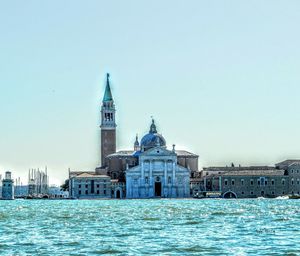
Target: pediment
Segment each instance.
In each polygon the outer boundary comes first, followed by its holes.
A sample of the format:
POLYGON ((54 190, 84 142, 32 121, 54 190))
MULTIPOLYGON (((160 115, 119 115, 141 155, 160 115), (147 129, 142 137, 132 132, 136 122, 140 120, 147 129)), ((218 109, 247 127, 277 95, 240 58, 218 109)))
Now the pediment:
POLYGON ((175 153, 163 147, 154 147, 156 148, 152 148, 142 153, 144 154, 141 155, 146 156, 164 156, 175 155, 175 153))

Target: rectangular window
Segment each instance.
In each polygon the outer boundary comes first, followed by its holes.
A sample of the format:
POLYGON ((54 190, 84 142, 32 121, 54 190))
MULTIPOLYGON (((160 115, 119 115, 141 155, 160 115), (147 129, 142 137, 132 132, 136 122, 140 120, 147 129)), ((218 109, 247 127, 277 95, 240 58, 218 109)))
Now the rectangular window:
POLYGON ((86 189, 85 194, 88 194, 88 190, 87 191, 86 189))
POLYGON ((260 180, 257 180, 257 185, 260 186, 260 180))
POLYGON ((244 185, 244 179, 241 179, 241 185, 244 185))
POLYGON ((285 185, 285 179, 282 179, 282 185, 285 185))
POLYGON ((106 195, 106 190, 103 190, 103 194, 106 195))
POLYGON ((87 185, 86 183, 85 188, 88 188, 88 184, 87 185))
POLYGON ((268 185, 268 181, 266 179, 265 181, 265 185, 267 186, 268 185))
POLYGON ((254 185, 254 182, 252 178, 250 181, 250 185, 254 186, 252 185, 254 185))
POLYGON ((275 180, 273 178, 271 182, 273 186, 274 184, 275 186, 275 180))
POLYGON ((99 194, 99 190, 97 190, 97 194, 99 194))
POLYGON ((81 184, 79 184, 78 187, 81 188, 81 184))
POLYGON ((99 186, 101 185, 97 184, 97 188, 99 188, 99 186))
POLYGON ((81 190, 78 191, 79 195, 81 195, 81 190))
POLYGON ((235 180, 233 178, 231 181, 231 185, 234 186, 235 182, 235 180))
POLYGON ((225 186, 229 185, 228 184, 228 180, 225 180, 224 183, 225 186))

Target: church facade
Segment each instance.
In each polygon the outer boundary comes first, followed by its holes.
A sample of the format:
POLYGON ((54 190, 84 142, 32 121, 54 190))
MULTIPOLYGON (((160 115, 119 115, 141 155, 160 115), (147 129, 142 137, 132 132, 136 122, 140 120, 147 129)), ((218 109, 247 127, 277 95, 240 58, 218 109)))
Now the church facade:
POLYGON ((153 120, 149 133, 145 135, 141 141, 141 149, 134 154, 138 157, 138 165, 126 170, 126 198, 151 198, 155 197, 174 198, 182 198, 190 196, 190 170, 177 164, 177 155, 175 151, 175 146, 173 146, 173 151, 167 150, 164 138, 156 132, 156 127, 153 120))

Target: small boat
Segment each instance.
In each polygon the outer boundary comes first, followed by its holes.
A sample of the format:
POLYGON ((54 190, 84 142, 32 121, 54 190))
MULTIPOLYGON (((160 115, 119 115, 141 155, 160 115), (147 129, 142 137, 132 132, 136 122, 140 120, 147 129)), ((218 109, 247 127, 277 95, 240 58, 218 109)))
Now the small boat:
POLYGON ((291 199, 300 199, 300 195, 298 194, 293 194, 288 196, 290 200, 291 199))
POLYGON ((289 199, 289 196, 279 196, 274 199, 289 199))

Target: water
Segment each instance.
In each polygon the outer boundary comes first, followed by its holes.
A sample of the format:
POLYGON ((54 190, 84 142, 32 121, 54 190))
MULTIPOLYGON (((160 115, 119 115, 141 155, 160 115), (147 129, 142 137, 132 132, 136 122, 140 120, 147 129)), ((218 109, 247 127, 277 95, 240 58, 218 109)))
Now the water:
POLYGON ((0 255, 145 255, 300 255, 300 200, 263 200, 256 199, 252 200, 89 200, 63 200, 59 201, 43 200, 28 200, 0 201, 0 255))

